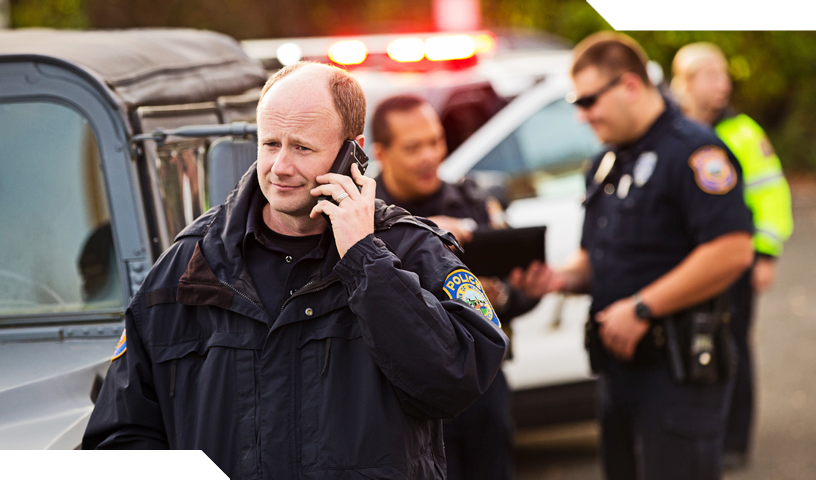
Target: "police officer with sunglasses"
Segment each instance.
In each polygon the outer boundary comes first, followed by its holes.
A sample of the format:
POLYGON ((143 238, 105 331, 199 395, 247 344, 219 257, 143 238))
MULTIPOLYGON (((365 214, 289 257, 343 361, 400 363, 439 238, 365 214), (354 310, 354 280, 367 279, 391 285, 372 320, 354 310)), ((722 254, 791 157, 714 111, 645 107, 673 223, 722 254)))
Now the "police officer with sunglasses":
POLYGON ((742 198, 741 168, 725 145, 709 129, 690 121, 666 101, 647 76, 645 54, 637 43, 625 35, 605 32, 590 36, 576 47, 571 73, 575 89, 568 99, 607 147, 593 162, 587 173, 586 211, 580 251, 562 268, 550 271, 549 291, 590 292, 593 299, 587 331, 587 343, 593 368, 599 375, 599 417, 602 429, 602 460, 608 480, 711 480, 720 478, 720 453, 727 402, 732 388, 730 338, 726 316, 728 299, 721 295, 752 263, 751 218, 742 198))

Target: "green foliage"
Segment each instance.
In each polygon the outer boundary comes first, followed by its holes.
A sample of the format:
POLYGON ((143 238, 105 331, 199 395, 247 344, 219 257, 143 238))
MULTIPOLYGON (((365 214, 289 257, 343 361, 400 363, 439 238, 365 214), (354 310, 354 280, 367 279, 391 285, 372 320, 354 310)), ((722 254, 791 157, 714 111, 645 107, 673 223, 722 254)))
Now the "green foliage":
POLYGON ((733 106, 751 116, 764 127, 788 170, 816 170, 816 138, 811 134, 816 128, 816 62, 816 34, 807 32, 638 32, 631 35, 642 43, 649 54, 663 66, 665 72, 670 73, 671 60, 678 49, 687 43, 697 41, 708 41, 719 45, 729 59, 729 65, 734 81, 733 106))
POLYGON ((84 0, 11 0, 10 4, 11 10, 11 24, 12 28, 33 27, 44 27, 76 29, 85 28, 89 26, 84 10, 84 0))

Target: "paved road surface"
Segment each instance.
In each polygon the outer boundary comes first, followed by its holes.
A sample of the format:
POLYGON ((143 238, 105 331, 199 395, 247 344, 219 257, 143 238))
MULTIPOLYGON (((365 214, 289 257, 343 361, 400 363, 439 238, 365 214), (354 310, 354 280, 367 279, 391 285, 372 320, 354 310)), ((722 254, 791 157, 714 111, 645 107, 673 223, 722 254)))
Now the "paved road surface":
MULTIPOLYGON (((796 230, 788 244, 779 266, 779 280, 774 288, 760 298, 754 339, 758 374, 758 417, 752 462, 746 469, 726 473, 725 480, 793 480, 816 479, 816 184, 800 186, 794 190, 794 217, 796 230)), ((596 427, 591 423, 558 430, 518 432, 516 458, 516 480, 596 480, 601 478, 596 445, 596 427)))

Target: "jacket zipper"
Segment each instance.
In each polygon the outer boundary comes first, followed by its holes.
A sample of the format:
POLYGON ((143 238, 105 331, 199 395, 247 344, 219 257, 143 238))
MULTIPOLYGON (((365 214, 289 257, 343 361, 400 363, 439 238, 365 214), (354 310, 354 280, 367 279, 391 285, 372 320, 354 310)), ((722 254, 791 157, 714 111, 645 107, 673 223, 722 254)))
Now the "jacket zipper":
MULTIPOLYGON (((253 301, 250 297, 243 293, 239 290, 231 285, 221 280, 219 280, 222 285, 244 298, 265 312, 265 308, 257 302, 253 301)), ((262 323, 266 326, 269 331, 271 332, 272 326, 265 322, 259 322, 262 323)), ((258 322, 260 320, 254 319, 258 322)))
POLYGON ((321 285, 317 286, 316 285, 322 281, 314 281, 308 283, 298 291, 286 300, 281 307, 280 311, 282 312, 286 305, 295 297, 307 294, 321 291, 327 288, 332 284, 339 281, 339 277, 333 276, 335 277, 329 277, 326 282, 321 285), (310 289, 307 288, 312 284, 317 287, 310 289))
POLYGON ((237 289, 231 285, 223 281, 219 280, 221 284, 237 294, 241 296, 249 301, 253 304, 263 309, 263 306, 253 300, 248 296, 237 289))

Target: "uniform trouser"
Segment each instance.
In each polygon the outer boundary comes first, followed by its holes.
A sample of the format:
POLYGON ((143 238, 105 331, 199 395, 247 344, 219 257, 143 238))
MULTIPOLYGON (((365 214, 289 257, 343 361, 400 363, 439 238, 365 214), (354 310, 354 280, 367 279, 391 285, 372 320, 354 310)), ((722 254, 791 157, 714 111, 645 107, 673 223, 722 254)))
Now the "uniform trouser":
POLYGON ((728 417, 724 447, 725 452, 733 452, 746 453, 748 449, 753 416, 754 402, 754 390, 752 356, 748 344, 748 336, 752 319, 754 294, 751 284, 752 268, 732 286, 733 313, 731 325, 739 359, 734 388, 728 417))
POLYGON ((631 367, 612 360, 606 360, 605 369, 599 380, 599 417, 602 429, 602 460, 608 480, 715 480, 720 478, 721 464, 721 453, 727 406, 733 385, 733 381, 704 385, 676 385, 671 379, 666 361, 663 359, 655 365, 644 367, 631 367))
POLYGON ((443 431, 447 461, 448 480, 510 480, 512 476, 512 456, 511 441, 513 424, 511 415, 510 394, 504 375, 500 369, 489 389, 467 409, 452 420, 443 424, 443 431))

